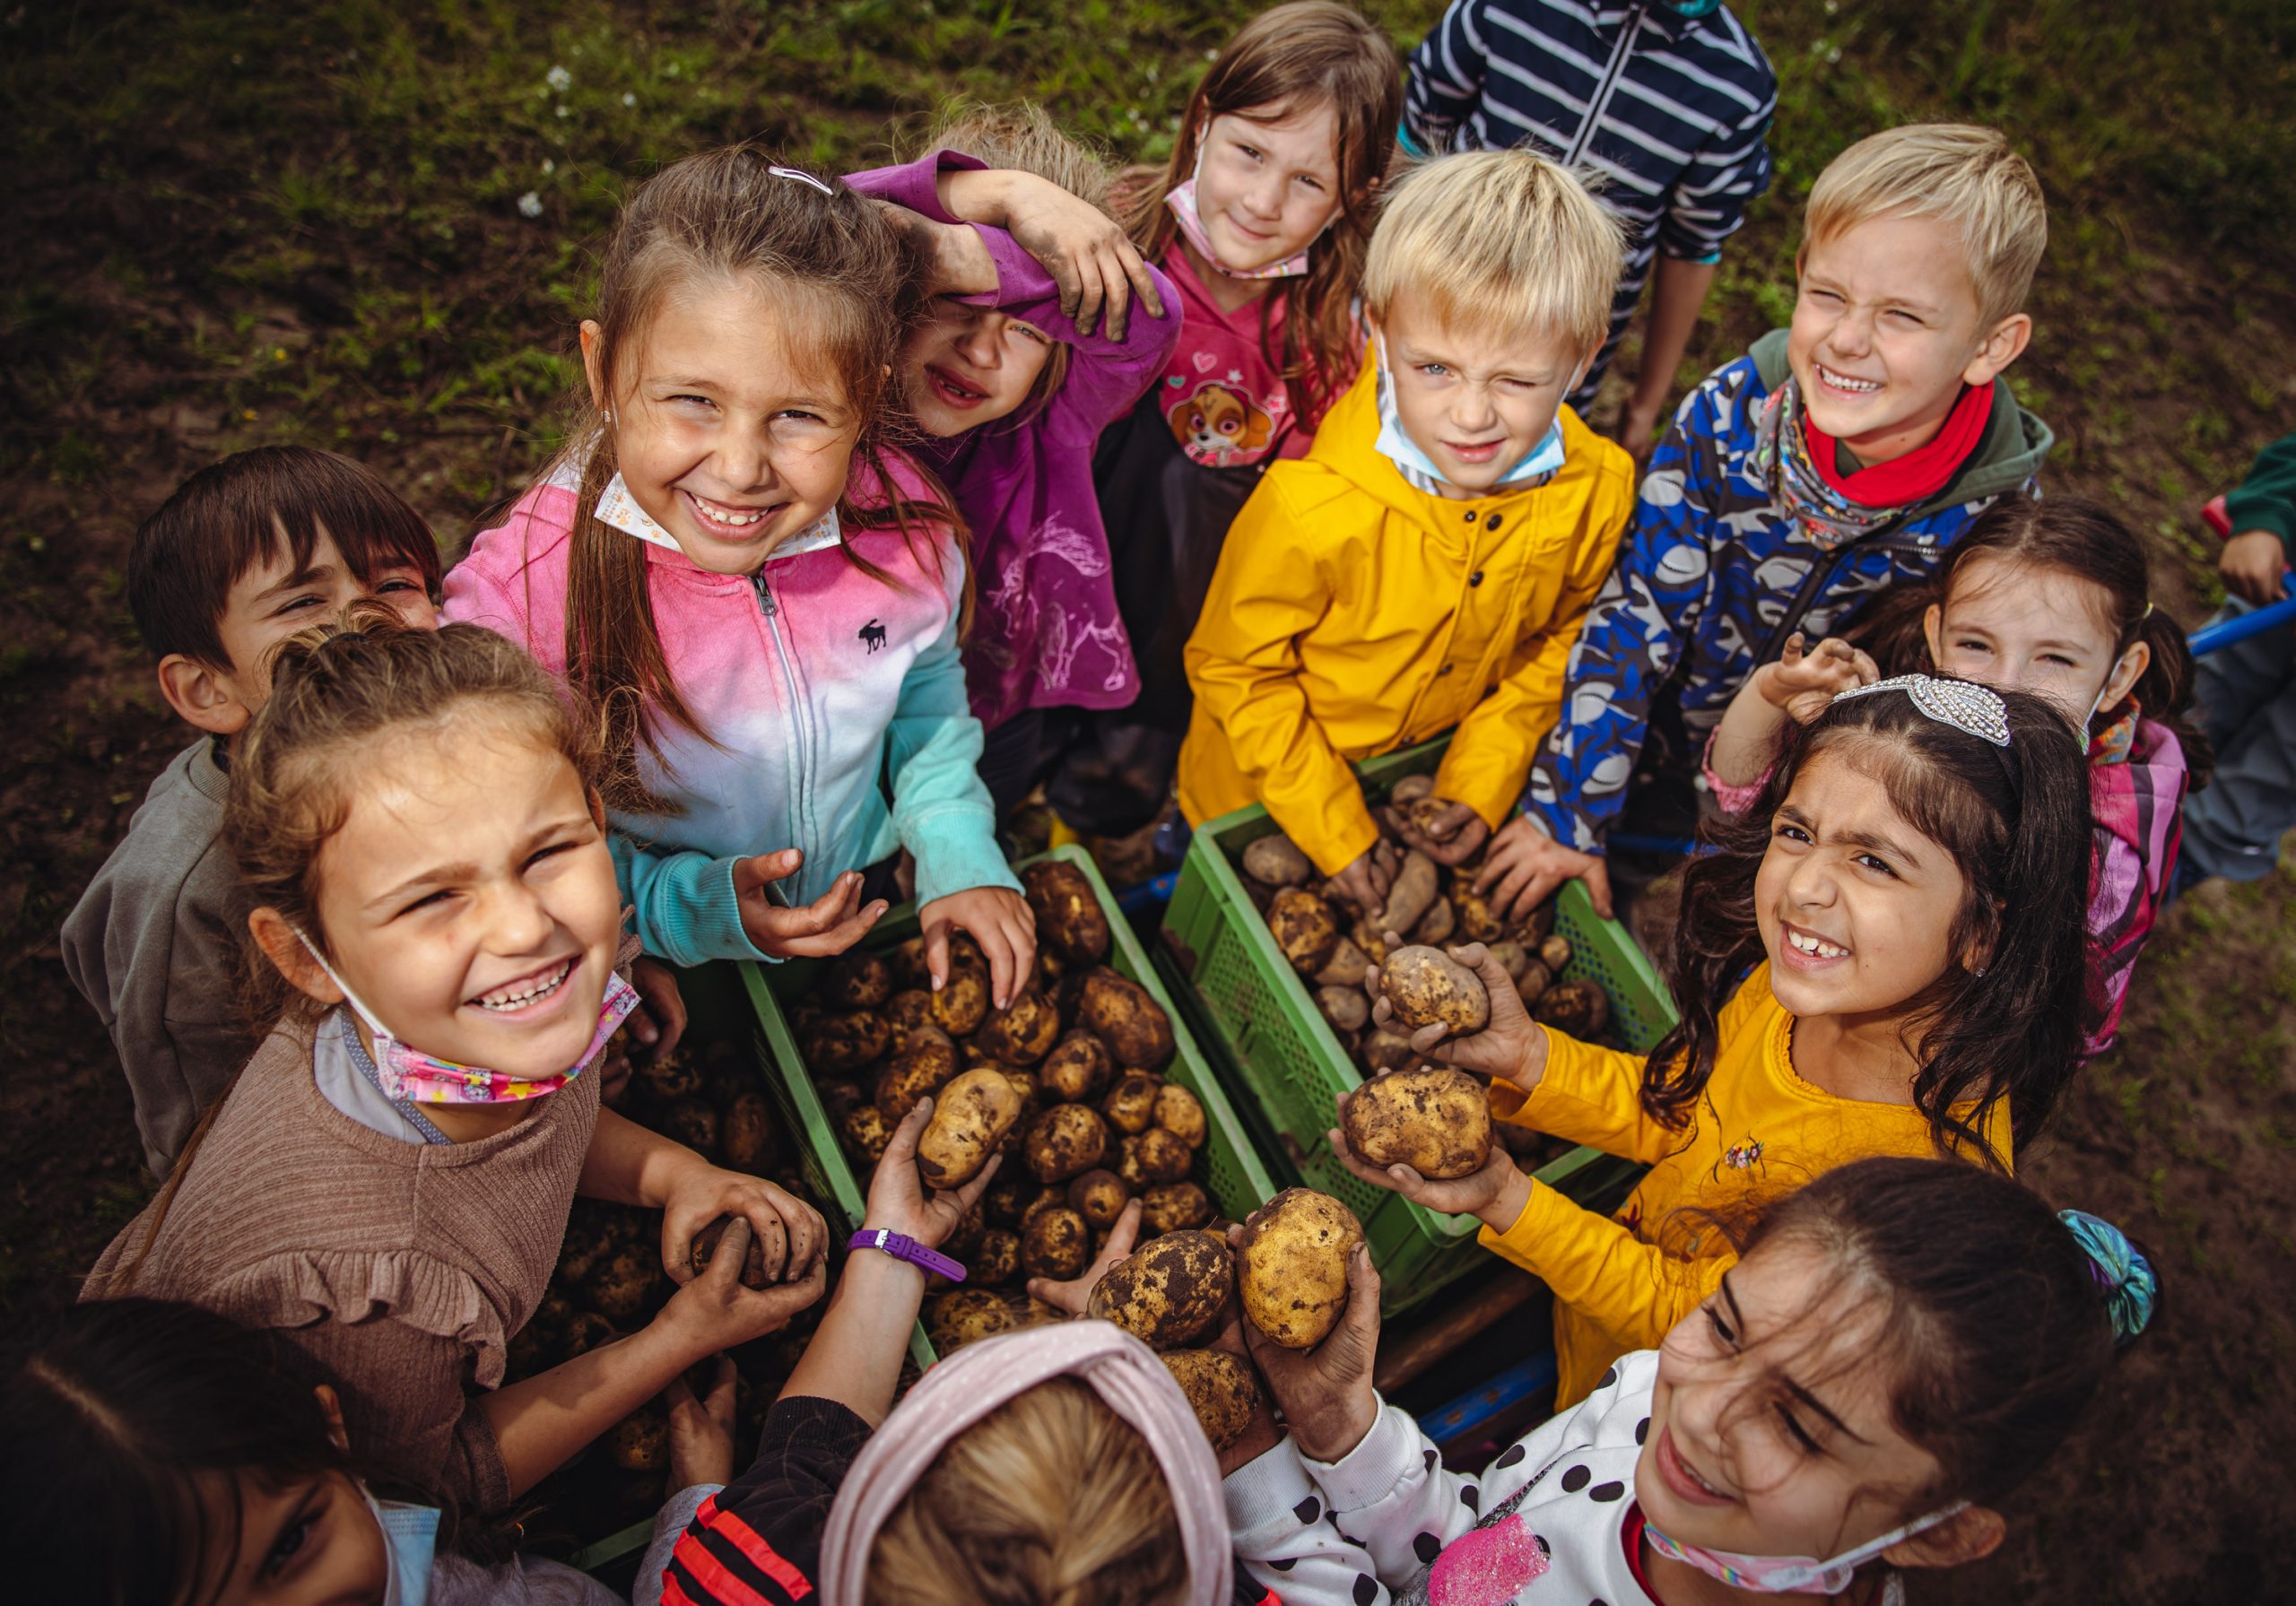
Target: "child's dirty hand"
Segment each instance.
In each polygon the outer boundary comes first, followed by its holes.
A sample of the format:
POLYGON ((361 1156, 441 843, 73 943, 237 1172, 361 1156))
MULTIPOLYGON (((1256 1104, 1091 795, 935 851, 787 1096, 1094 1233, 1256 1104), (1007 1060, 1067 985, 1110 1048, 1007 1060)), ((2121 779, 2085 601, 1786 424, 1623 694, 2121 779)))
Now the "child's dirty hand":
POLYGON ((2219 556, 2219 571, 2228 589, 2259 607, 2285 596, 2285 574, 2289 566, 2287 552, 2277 534, 2268 530, 2257 529, 2238 533, 2226 541, 2219 556))
POLYGON ((1596 912, 1606 919, 1613 915, 1606 861, 1596 855, 1579 852, 1555 842, 1532 817, 1519 814, 1494 835, 1483 868, 1476 878, 1475 890, 1488 898, 1497 917, 1510 924, 1525 919, 1570 879, 1583 880, 1596 912))
MULTIPOLYGON (((1359 1243, 1350 1253, 1347 1263, 1349 1302, 1335 1328, 1318 1344, 1306 1350, 1287 1350, 1245 1322, 1242 1333, 1257 1369, 1283 1413, 1300 1454, 1326 1464, 1339 1460, 1360 1444, 1377 1420, 1380 1406, 1373 1380, 1378 1335, 1380 1280, 1367 1246, 1359 1243)), ((1230 1228, 1231 1246, 1239 1242, 1243 1228, 1230 1228)))
POLYGON ((738 1375, 731 1357, 720 1353, 710 1365, 711 1379, 707 1395, 698 1395, 683 1374, 672 1380, 663 1397, 667 1409, 672 1490, 680 1490, 707 1484, 723 1485, 731 1481, 734 1471, 734 1439, 738 1375))
POLYGON ((734 885, 744 933, 760 951, 774 957, 824 957, 842 952, 863 938, 889 907, 883 899, 861 903, 862 876, 857 870, 842 873, 822 896, 808 906, 785 907, 770 900, 766 888, 796 872, 804 860, 801 850, 793 848, 737 859, 733 868, 734 885))
POLYGON ((1329 879, 1331 890, 1350 903, 1361 915, 1375 916, 1384 908, 1392 877, 1388 869, 1383 864, 1375 847, 1357 858, 1329 879))
POLYGON ((1838 638, 1826 638, 1813 648, 1805 648, 1805 636, 1797 629, 1787 640, 1779 660, 1755 672, 1760 691, 1765 700, 1803 725, 1815 719, 1839 692, 1877 681, 1881 678, 1878 665, 1870 655, 1838 638))
POLYGON ((1401 819, 1396 829, 1407 846, 1422 852, 1439 864, 1448 867, 1462 864, 1484 845, 1491 834, 1488 825, 1470 804, 1450 801, 1423 831, 1415 826, 1407 814, 1401 819))
POLYGON ((937 898, 922 906, 920 915, 927 969, 933 990, 938 993, 949 978, 950 939, 957 929, 967 931, 979 946, 990 967, 992 1003, 1001 1011, 1033 980, 1035 966, 1034 914, 1021 894, 1004 888, 978 887, 937 898))
POLYGON ((1042 1277, 1031 1277, 1026 1286, 1028 1294, 1074 1316, 1083 1316, 1091 1292, 1111 1267, 1132 1253, 1136 1243, 1144 1209, 1141 1200, 1135 1198, 1127 1202, 1109 1233, 1107 1243, 1090 1266, 1077 1278, 1058 1281, 1042 1277))
MULTIPOLYGON (((1481 942, 1448 948, 1448 958, 1475 973, 1489 998, 1489 1017, 1483 1029, 1459 1037, 1448 1036, 1448 1028, 1439 1022, 1417 1029, 1409 1035, 1413 1051, 1420 1057, 1508 1082, 1527 1096, 1541 1081, 1548 1057, 1547 1028, 1532 1018, 1506 968, 1481 942)), ((1392 1005, 1382 991, 1379 968, 1374 966, 1365 972, 1364 985, 1371 1002, 1371 1018, 1376 1024, 1387 1027, 1393 1019, 1392 1005)), ((1387 934, 1390 951, 1405 945, 1400 936, 1387 934)))
MULTIPOLYGON (((1344 1168, 1363 1181, 1402 1196, 1425 1209, 1441 1213, 1473 1215, 1502 1234, 1515 1223, 1528 1198, 1529 1185, 1504 1145, 1494 1141, 1484 1166, 1468 1176, 1449 1180, 1430 1180, 1407 1165, 1398 1164, 1382 1168, 1368 1163, 1352 1150, 1342 1126, 1335 1126, 1326 1134, 1335 1156, 1344 1168)), ((1349 1095, 1341 1095, 1336 1102, 1343 1116, 1349 1095)))

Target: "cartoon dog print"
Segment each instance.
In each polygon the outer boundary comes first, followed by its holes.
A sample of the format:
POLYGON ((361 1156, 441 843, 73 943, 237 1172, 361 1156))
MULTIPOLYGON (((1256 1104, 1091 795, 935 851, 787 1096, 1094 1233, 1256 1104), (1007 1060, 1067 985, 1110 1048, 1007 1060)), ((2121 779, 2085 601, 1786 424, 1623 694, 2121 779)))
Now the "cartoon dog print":
POLYGON ((1274 433, 1272 418, 1240 390, 1210 380, 1168 410, 1168 421, 1176 441, 1191 458, 1216 465, 1265 448, 1274 433))

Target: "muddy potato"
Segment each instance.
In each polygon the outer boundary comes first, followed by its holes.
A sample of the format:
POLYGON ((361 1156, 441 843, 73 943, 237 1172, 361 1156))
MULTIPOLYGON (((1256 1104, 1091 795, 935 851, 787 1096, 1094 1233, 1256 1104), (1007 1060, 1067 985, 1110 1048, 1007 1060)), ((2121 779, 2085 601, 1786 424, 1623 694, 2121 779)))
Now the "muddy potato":
POLYGON ((1434 784, 1432 776, 1423 774, 1405 777, 1397 781, 1388 794, 1388 802, 1399 807, 1406 806, 1432 795, 1434 784))
POLYGON ((1473 1077, 1455 1069, 1431 1066, 1389 1073, 1370 1081, 1349 1098, 1342 1121, 1348 1144, 1359 1158, 1379 1168, 1403 1163, 1431 1180, 1455 1179, 1474 1174, 1488 1159, 1493 1136, 1485 1090, 1473 1077))
POLYGON ((1216 1323, 1234 1287, 1236 1265, 1224 1240, 1201 1231, 1180 1231, 1152 1240, 1110 1267, 1088 1295, 1087 1316, 1109 1320, 1159 1350, 1183 1347, 1205 1335, 1216 1323))
POLYGON ((1506 929, 1493 911, 1486 896, 1463 888, 1456 893, 1452 900, 1457 914, 1456 939, 1462 942, 1498 942, 1506 929))
POLYGON ((1262 1333, 1287 1349, 1307 1349, 1321 1341, 1336 1324, 1349 1298, 1346 1268, 1348 1254, 1364 1237, 1359 1221, 1343 1202, 1326 1194, 1296 1187, 1285 1190, 1247 1221, 1236 1252, 1237 1289, 1243 1314, 1262 1333))
POLYGON ((578 1284, 587 1278, 609 1252, 611 1246, 602 1236, 581 1227, 570 1225, 564 1235, 557 1264, 556 1278, 565 1284, 578 1284))
POLYGON ((1000 1069, 969 1071, 947 1083, 935 1097, 935 1108, 916 1149, 919 1175, 927 1187, 942 1190, 960 1188, 974 1177, 1023 1114, 1023 1100, 1000 1069))
POLYGON ((1438 899, 1440 876, 1433 861, 1425 855, 1414 849, 1406 855, 1390 886, 1386 905, 1378 914, 1376 923, 1380 933, 1409 933, 1438 899))
POLYGON ((1517 922, 1511 934, 1535 953, 1538 946, 1553 930, 1558 916, 1557 901, 1550 898, 1517 922))
POLYGON ((1246 846, 1241 859, 1245 873, 1263 885, 1273 888, 1300 886, 1314 878, 1314 865, 1305 853, 1281 833, 1261 838, 1246 846))
POLYGON ((1377 922, 1368 916, 1355 921, 1349 933, 1349 938, 1365 956, 1367 968, 1383 963, 1387 951, 1387 945, 1382 933, 1376 928, 1377 922))
POLYGON ((1077 1007, 1083 1024, 1102 1039, 1118 1065, 1144 1070, 1156 1070, 1171 1057, 1176 1045, 1170 1018, 1146 989, 1103 967, 1086 973, 1080 983, 1077 1007))
POLYGON ((1046 1097, 1059 1102, 1088 1103, 1100 1096, 1114 1073, 1114 1063, 1104 1044, 1088 1031, 1073 1031, 1062 1038, 1037 1069, 1037 1080, 1046 1097))
POLYGON ((1214 1207, 1204 1189, 1193 1181, 1180 1181, 1150 1187, 1141 1194, 1143 1232, 1162 1235, 1207 1227, 1213 1218, 1214 1207))
POLYGON ((978 1029, 989 1011, 991 1002, 989 979, 986 970, 957 966, 952 960, 946 985, 930 995, 929 1006, 934 1024, 952 1037, 965 1037, 978 1029))
POLYGON ((1509 940, 1487 942, 1487 951, 1491 958, 1504 968, 1511 979, 1519 982, 1523 975, 1533 962, 1532 957, 1521 944, 1509 940))
POLYGON ((720 1123, 718 1109, 697 1099, 682 1099, 664 1107, 655 1118, 655 1124, 661 1134, 709 1158, 714 1158, 717 1149, 720 1123))
POLYGON ((992 1181, 982 1198, 985 1217, 995 1227, 1017 1227, 1029 1205, 1041 1191, 1039 1184, 1022 1168, 1007 1164, 992 1181))
POLYGON ((874 1010, 885 1003, 893 991, 891 966, 881 954, 846 954, 825 965, 815 988, 816 995, 831 1009, 841 1011, 874 1010))
POLYGON ((1071 1180, 1065 1198, 1069 1205, 1079 1211, 1095 1230, 1113 1227, 1134 1192, 1117 1174, 1104 1168, 1092 1169, 1071 1180))
POLYGON ((1024 1230, 1030 1221, 1044 1211, 1066 1204, 1068 1201, 1065 1188, 1058 1185, 1034 1185, 1031 1197, 1021 1212, 1019 1226, 1024 1230))
MULTIPOLYGON (((698 1278, 706 1272, 722 1240, 732 1223, 732 1217, 721 1215, 702 1228, 691 1240, 689 1252, 689 1265, 698 1278)), ((770 1284, 762 1246, 752 1230, 740 1277, 743 1285, 752 1289, 763 1289, 770 1284)))
POLYGON ((1111 930, 1089 879, 1075 864, 1053 859, 1031 866, 1022 874, 1026 898, 1035 915, 1037 940, 1067 963, 1079 966, 1098 965, 1106 956, 1111 944, 1111 930))
POLYGON ((1359 1059, 1373 1072, 1387 1072, 1405 1068, 1417 1057, 1408 1036, 1385 1027, 1374 1028, 1363 1039, 1359 1049, 1359 1059))
POLYGON ((726 1103, 720 1120, 720 1159, 726 1168, 752 1175, 761 1175, 772 1163, 776 1138, 770 1107, 763 1094, 744 1090, 726 1103))
POLYGON ((1401 805, 1402 816, 1413 829, 1423 837, 1432 838, 1435 829, 1451 813, 1452 802, 1430 794, 1414 797, 1401 805))
POLYGON ((1440 1022, 1455 1036, 1479 1031, 1489 1023, 1489 996, 1475 974, 1435 949, 1415 946, 1396 950, 1380 969, 1380 990, 1392 1007, 1392 1021, 1407 1032, 1440 1022))
POLYGON ((1020 1270, 1020 1238, 1014 1231, 1001 1228, 985 1228, 967 1263, 970 1283, 984 1287, 1009 1283, 1016 1278, 1020 1270))
POLYGON ((922 1098, 935 1094, 959 1073, 961 1063, 959 1051, 944 1034, 935 1030, 918 1032, 909 1047, 888 1060, 876 1082, 873 1099, 890 1128, 898 1124, 922 1098))
POLYGON ((907 940, 895 946, 887 956, 894 987, 898 990, 917 990, 929 993, 930 984, 923 937, 919 935, 907 940))
POLYGON ((1203 1106, 1194 1094, 1185 1088, 1168 1082, 1158 1089, 1153 1108, 1153 1126, 1171 1133, 1191 1150, 1202 1147, 1208 1135, 1208 1124, 1203 1106))
POLYGON ((1288 887, 1274 896, 1266 921, 1286 959, 1301 976, 1311 976, 1329 963, 1342 934, 1331 905, 1313 892, 1301 888, 1288 887))
POLYGON ((1057 996, 1059 985, 1066 976, 1066 968, 1061 959, 1048 948, 1039 948, 1034 970, 1036 986, 1048 996, 1057 996))
POLYGON ((568 1324, 561 1348, 566 1359, 570 1359, 614 1341, 621 1336, 611 1320, 596 1312, 583 1312, 575 1315, 568 1324))
POLYGON ((846 1140, 865 1162, 873 1166, 882 1159, 890 1142, 892 1128, 875 1104, 857 1104, 845 1118, 841 1130, 846 1140))
POLYGON ((883 1015, 874 1011, 853 1014, 824 1016, 800 1034, 800 1051, 807 1064, 818 1074, 837 1075, 852 1072, 877 1059, 888 1047, 891 1029, 883 1015))
POLYGON ((669 1464, 669 1428, 665 1412, 649 1404, 616 1424, 610 1439, 612 1459, 616 1466, 629 1472, 658 1472, 669 1464))
POLYGON ((586 1288, 590 1303, 597 1312, 614 1322, 625 1322, 639 1314, 652 1291, 659 1257, 651 1251, 632 1247, 621 1250, 595 1272, 586 1288))
POLYGON ((888 1052, 898 1052, 906 1046, 920 1029, 934 1027, 930 993, 921 989, 909 989, 892 994, 881 1012, 889 1028, 888 1052))
POLYGON ((1456 912, 1449 900, 1439 897, 1412 933, 1413 940, 1421 945, 1436 945, 1448 941, 1457 925, 1456 912))
POLYGON ((1573 951, 1569 940, 1558 934, 1550 934, 1539 942, 1535 956, 1552 975, 1560 977, 1570 963, 1573 951))
POLYGON ((1325 967, 1311 978, 1320 986, 1335 986, 1352 990, 1360 988, 1371 962, 1369 957, 1352 937, 1342 936, 1325 967))
POLYGON ((1611 1016, 1608 998, 1597 983, 1583 979, 1558 983, 1546 990, 1532 1009, 1535 1019, 1569 1036, 1584 1040, 1598 1035, 1607 1024, 1611 1016))
POLYGON ((982 1021, 976 1039, 991 1055, 1008 1064, 1031 1067, 1045 1058, 1060 1038, 1061 1024, 1058 1008, 1048 995, 1031 985, 1015 996, 1004 1010, 990 1010, 982 1021))
POLYGON ((1318 1011, 1335 1030, 1344 1035, 1361 1031, 1370 1022, 1370 1003, 1361 987, 1326 985, 1318 988, 1314 995, 1318 1011))
POLYGON ((1018 1324, 1006 1298, 984 1288, 960 1288, 939 1297, 932 1305, 926 1324, 928 1336, 935 1350, 944 1357, 965 1345, 1013 1330, 1018 1324))
POLYGON ((1121 1140, 1118 1175, 1136 1191, 1186 1179, 1191 1168, 1192 1151, 1177 1135, 1158 1126, 1142 1133, 1121 1140))
POLYGON ((987 1232, 985 1214, 977 1203, 964 1213, 940 1246, 942 1251, 961 1264, 969 1264, 987 1232))
POLYGON ((1021 1236, 1021 1263, 1030 1275, 1066 1281, 1082 1274, 1091 1262, 1093 1251, 1091 1230, 1081 1213, 1065 1204, 1053 1206, 1036 1214, 1025 1224, 1021 1236))
POLYGON ((685 1052, 674 1051, 670 1055, 657 1057, 637 1070, 637 1080, 646 1091, 657 1098, 665 1100, 686 1098, 698 1094, 702 1085, 702 1075, 698 1063, 685 1052))
POLYGON ((865 1100, 862 1091, 856 1084, 848 1081, 832 1081, 816 1083, 816 1091, 825 1111, 832 1123, 841 1127, 848 1116, 865 1100))
POLYGON ((1045 1103, 1031 1072, 992 1063, 990 1068, 1001 1073, 1019 1103, 1020 1115, 997 1144, 995 1152, 1009 1157, 1019 1156, 1028 1124, 1045 1103))
POLYGON ((1211 1350, 1184 1350, 1163 1354, 1161 1358, 1178 1385, 1216 1454, 1226 1451, 1244 1436, 1258 1406, 1259 1390, 1250 1369, 1232 1354, 1211 1350))
POLYGON ((1147 1130, 1154 1122, 1155 1100, 1164 1084, 1161 1078, 1146 1072, 1126 1071, 1101 1102, 1100 1109, 1111 1128, 1121 1133, 1135 1135, 1147 1130))
POLYGON ((1065 1182, 1100 1165, 1109 1149, 1109 1127, 1097 1112, 1080 1105, 1057 1105, 1040 1113, 1030 1125, 1024 1143, 1024 1153, 1030 1170, 1047 1185, 1065 1182))

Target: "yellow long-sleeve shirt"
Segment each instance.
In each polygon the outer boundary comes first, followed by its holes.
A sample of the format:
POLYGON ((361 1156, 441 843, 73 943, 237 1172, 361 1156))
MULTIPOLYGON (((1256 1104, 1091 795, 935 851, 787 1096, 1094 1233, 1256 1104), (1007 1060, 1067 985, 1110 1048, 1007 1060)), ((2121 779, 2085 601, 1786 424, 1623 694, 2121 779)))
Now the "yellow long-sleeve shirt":
MULTIPOLYGON (((1492 1084, 1493 1116, 1648 1164, 1651 1168, 1614 1217, 1605 1219, 1537 1182, 1520 1217, 1503 1233, 1484 1228, 1480 1242, 1545 1280, 1554 1293, 1559 1410, 1584 1399, 1619 1355, 1657 1346, 1671 1327, 1716 1289, 1736 1254, 1703 1211, 1726 1220, 1799 1187, 1835 1166, 1874 1156, 1929 1156, 1937 1152, 1926 1120, 1914 1107, 1842 1098, 1804 1081, 1790 1062, 1794 1020, 1771 994, 1766 963, 1749 977, 1720 1012, 1715 1068, 1690 1124, 1680 1132, 1658 1124, 1640 1106, 1644 1056, 1592 1046, 1549 1029, 1547 1063, 1538 1086, 1526 1097, 1503 1083, 1492 1084)), ((1979 1129, 2005 1166, 2012 1159, 2009 1110, 1999 1101, 1986 1111, 1979 1129)))
POLYGON ((1368 356, 1358 381, 1327 414, 1306 458, 1271 466, 1231 525, 1203 612, 1184 655, 1196 703, 1178 770, 1178 802, 1195 824, 1259 801, 1324 872, 1335 872, 1371 846, 1378 830, 1348 765, 1458 728, 1435 783, 1437 795, 1469 804, 1494 829, 1512 815, 1537 745, 1557 718, 1566 662, 1585 614, 1608 572, 1634 501, 1631 458, 1562 410, 1565 463, 1546 483, 1457 501, 1415 490, 1373 446, 1378 431, 1374 359, 1368 356))

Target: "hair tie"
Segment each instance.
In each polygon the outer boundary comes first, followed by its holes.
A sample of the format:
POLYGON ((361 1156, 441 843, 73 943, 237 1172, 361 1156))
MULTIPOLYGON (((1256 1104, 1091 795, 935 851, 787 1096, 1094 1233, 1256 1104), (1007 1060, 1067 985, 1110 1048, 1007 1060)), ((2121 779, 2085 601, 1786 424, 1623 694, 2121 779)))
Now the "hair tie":
POLYGON ((2141 618, 2140 622, 2150 619, 2153 613, 2155 605, 2152 602, 2148 600, 2144 612, 2141 618))
POLYGON ((772 176, 809 185, 825 195, 834 196, 835 192, 831 186, 813 175, 796 169, 770 164, 767 171, 772 176))
POLYGON ((2118 1349, 2133 1341, 2149 1324, 2157 1302, 2160 1283, 2153 1267, 2118 1228, 2099 1217, 2069 1208, 2057 1212, 2088 1259, 2091 1273, 2100 1291, 2118 1349))

